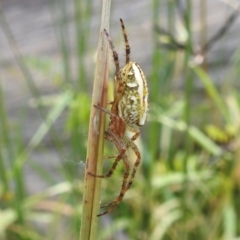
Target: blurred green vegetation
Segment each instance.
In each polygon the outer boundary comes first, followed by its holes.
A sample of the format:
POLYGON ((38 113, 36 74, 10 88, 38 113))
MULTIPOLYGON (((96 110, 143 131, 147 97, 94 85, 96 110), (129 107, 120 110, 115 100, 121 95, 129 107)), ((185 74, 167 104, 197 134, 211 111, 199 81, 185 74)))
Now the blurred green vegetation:
MULTIPOLYGON (((223 84, 216 86, 217 80, 208 73, 206 57, 207 51, 195 53, 192 41, 192 8, 190 0, 186 1, 186 8, 182 20, 186 38, 184 42, 179 43, 171 30, 175 28, 178 1, 167 1, 168 27, 165 32, 158 27, 160 0, 152 0, 153 24, 157 27, 153 33, 154 46, 150 73, 146 76, 149 80, 150 106, 148 121, 141 131, 141 138, 138 143, 142 154, 142 162, 132 187, 121 204, 110 214, 100 219, 99 239, 117 239, 118 233, 123 233, 126 240, 188 240, 192 239, 205 240, 236 240, 240 238, 240 113, 240 93, 237 89, 240 83, 233 83, 239 74, 240 50, 236 50, 232 65, 223 84), (176 78, 181 78, 183 88, 172 87, 176 78), (197 88, 195 83, 201 83, 202 89, 197 88)), ((91 93, 84 58, 88 46, 92 1, 81 2, 76 0, 74 6, 77 65, 78 72, 73 76, 69 50, 69 27, 67 19, 67 4, 62 0, 58 6, 56 1, 49 1, 58 38, 58 45, 62 55, 61 62, 53 62, 49 59, 29 58, 22 56, 15 48, 14 55, 19 65, 34 100, 34 104, 42 122, 27 144, 22 139, 22 122, 27 119, 20 119, 19 126, 12 127, 8 114, 2 85, 0 90, 0 239, 28 239, 32 240, 43 239, 78 239, 81 217, 84 163, 82 161, 85 157, 91 93), (50 135, 51 142, 58 153, 61 164, 58 169, 61 181, 45 169, 41 162, 30 163, 31 155, 34 151, 45 151, 49 147, 41 140, 50 135), (40 94, 34 80, 32 73, 45 75, 59 88, 59 92, 50 98, 40 94), (29 195, 25 173, 22 169, 26 165, 49 186, 44 191, 29 195), (60 132, 56 130, 55 123, 61 117, 65 118, 65 128, 60 132)), ((102 181, 102 200, 107 202, 115 197, 120 189, 122 178, 122 168, 118 167, 111 179, 102 181)), ((15 40, 1 10, 1 26, 11 45, 15 45, 15 40)), ((110 143, 106 143, 105 155, 117 154, 110 143)), ((208 30, 203 25, 202 36, 208 30)), ((106 169, 110 164, 108 159, 106 169)))

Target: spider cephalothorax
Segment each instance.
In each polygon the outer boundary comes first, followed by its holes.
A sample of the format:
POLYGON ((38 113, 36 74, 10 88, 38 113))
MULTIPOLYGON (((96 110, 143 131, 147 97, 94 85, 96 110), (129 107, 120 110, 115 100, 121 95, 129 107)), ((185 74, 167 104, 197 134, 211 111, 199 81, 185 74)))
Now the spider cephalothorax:
POLYGON ((115 76, 115 88, 114 99, 111 103, 111 112, 98 106, 94 106, 110 115, 110 122, 108 128, 105 132, 105 138, 115 144, 119 152, 109 172, 105 175, 96 175, 89 172, 90 175, 95 177, 106 178, 111 176, 120 160, 123 160, 125 171, 121 190, 119 196, 114 200, 102 206, 103 207, 111 206, 105 211, 97 216, 101 216, 113 210, 122 200, 126 192, 131 186, 137 170, 137 168, 141 160, 141 155, 136 145, 133 141, 140 135, 139 127, 145 124, 148 107, 148 94, 147 83, 143 72, 138 64, 130 61, 130 49, 125 28, 122 19, 120 19, 123 34, 125 42, 126 54, 126 64, 121 70, 119 64, 118 55, 114 48, 112 41, 107 31, 104 29, 106 35, 113 53, 113 57, 116 69, 115 76), (131 174, 130 173, 130 167, 126 150, 130 147, 137 157, 134 164, 131 174), (127 131, 133 132, 133 136, 128 138, 127 131))

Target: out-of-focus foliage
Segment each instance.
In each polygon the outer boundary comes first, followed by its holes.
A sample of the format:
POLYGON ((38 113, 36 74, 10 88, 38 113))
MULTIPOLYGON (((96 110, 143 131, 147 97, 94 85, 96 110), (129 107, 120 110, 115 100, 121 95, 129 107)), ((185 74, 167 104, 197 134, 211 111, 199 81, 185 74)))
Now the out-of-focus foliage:
MULTIPOLYGON (((239 73, 240 51, 236 50, 232 65, 222 87, 210 72, 206 57, 207 51, 198 53, 192 43, 191 19, 192 9, 189 0, 184 12, 178 37, 174 36, 172 29, 176 28, 180 9, 176 1, 167 1, 169 29, 163 31, 159 26, 154 29, 154 48, 151 65, 151 72, 146 76, 149 82, 150 108, 148 121, 141 131, 141 140, 137 143, 141 148, 142 162, 133 184, 123 201, 114 211, 100 219, 99 239, 119 239, 117 236, 124 240, 235 240, 240 239, 240 93, 230 78, 239 73), (176 88, 175 84, 180 79, 183 87, 176 88), (202 88, 198 88, 199 82, 202 88)), ((82 202, 84 164, 91 99, 91 94, 87 88, 87 75, 83 61, 89 30, 82 25, 90 22, 90 5, 79 6, 76 0, 75 7, 83 11, 80 19, 76 18, 77 55, 78 71, 75 78, 73 77, 67 45, 65 30, 67 18, 63 17, 64 21, 55 26, 61 34, 60 48, 62 52, 62 62, 54 62, 48 59, 28 58, 19 60, 34 73, 42 78, 49 77, 60 89, 53 97, 41 96, 31 90, 34 96, 33 106, 37 108, 43 120, 28 143, 21 141, 21 120, 18 126, 13 129, 8 119, 4 94, 1 87, 0 96, 0 239, 78 239, 82 202), (33 151, 43 151, 47 148, 40 143, 47 136, 51 136, 51 141, 58 152, 61 163, 57 169, 62 181, 56 179, 52 171, 43 167, 41 161, 33 164, 30 160, 33 151), (44 191, 28 195, 27 190, 28 183, 24 181, 23 165, 30 167, 47 185, 44 191), (61 116, 64 122, 60 131, 54 128, 61 116)), ((102 180, 102 195, 103 203, 113 199, 120 189, 123 175, 123 168, 120 163, 118 168, 111 178, 102 180)), ((161 1, 154 0, 153 24, 159 23, 159 5, 161 1)), ((118 152, 107 142, 105 152, 107 157, 118 152)), ((105 164, 111 166, 112 159, 107 159, 105 164)), ((136 157, 130 154, 132 162, 136 157)), ((203 26, 202 36, 206 33, 203 26)), ((108 91, 112 91, 111 84, 108 91)))

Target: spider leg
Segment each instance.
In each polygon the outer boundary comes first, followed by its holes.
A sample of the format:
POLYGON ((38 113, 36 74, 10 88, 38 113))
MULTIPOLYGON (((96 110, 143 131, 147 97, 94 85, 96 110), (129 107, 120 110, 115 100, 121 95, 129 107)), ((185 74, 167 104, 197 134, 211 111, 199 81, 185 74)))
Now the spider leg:
POLYGON ((130 48, 127 36, 126 30, 122 19, 120 19, 121 27, 122 27, 122 31, 125 43, 126 59, 126 64, 129 63, 130 59, 130 48))
POLYGON ((127 136, 128 141, 127 139, 127 147, 128 145, 127 149, 129 146, 129 142, 132 141, 136 140, 140 134, 140 131, 137 129, 132 129, 131 132, 132 130, 135 134, 129 139, 127 136))
MULTIPOLYGON (((114 142, 118 149, 119 153, 116 158, 112 166, 108 172, 108 173, 104 175, 100 175, 94 174, 90 172, 88 172, 88 174, 94 177, 105 178, 107 178, 111 176, 122 158, 125 166, 125 174, 127 174, 126 179, 128 178, 129 174, 129 164, 127 159, 122 157, 125 154, 126 150, 125 144, 124 143, 117 135, 112 132, 106 132, 105 135, 106 133, 105 137, 109 140, 113 142, 114 142)), ((124 183, 125 186, 125 181, 124 183)), ((125 176, 124 179, 125 180, 125 176)))
POLYGON ((113 54, 113 57, 116 69, 115 76, 116 85, 117 85, 114 96, 114 100, 112 103, 112 110, 110 110, 114 113, 117 113, 117 107, 119 100, 122 96, 122 95, 124 88, 124 87, 121 75, 120 66, 117 52, 116 51, 112 41, 106 29, 104 29, 105 34, 107 38, 111 49, 113 54))
MULTIPOLYGON (((102 178, 106 178, 110 177, 113 173, 119 162, 122 158, 121 154, 122 156, 121 152, 119 155, 112 156, 108 156, 107 158, 115 158, 115 160, 111 168, 108 172, 107 174, 102 175, 94 174, 90 172, 88 172, 89 175, 95 177, 102 178)), ((106 156, 105 158, 106 160, 106 156)))
POLYGON ((115 117, 116 117, 118 116, 108 110, 97 105, 93 105, 94 107, 106 113, 115 117))
MULTIPOLYGON (((139 165, 141 161, 141 156, 140 152, 137 147, 137 145, 133 142, 132 138, 133 139, 137 133, 130 139, 126 136, 124 136, 124 141, 127 142, 127 148, 130 147, 134 152, 137 157, 137 158, 134 164, 132 172, 130 178, 126 187, 126 191, 130 188, 132 184, 139 165)), ((138 133, 137 137, 139 135, 138 133)))
POLYGON ((111 39, 106 29, 104 29, 105 35, 106 35, 110 46, 113 54, 113 57, 116 68, 116 74, 119 73, 120 73, 120 68, 118 56, 117 51, 116 53, 115 48, 111 39))
MULTIPOLYGON (((127 179, 129 174, 126 174, 126 171, 123 178, 124 179, 123 181, 121 190, 118 196, 111 202, 105 204, 100 207, 102 208, 109 207, 106 211, 97 215, 99 217, 108 213, 112 211, 122 200, 128 189, 130 188, 131 184, 127 183, 127 179)), ((126 158, 124 161, 128 160, 127 159, 127 155, 125 154, 124 154, 123 159, 126 158)))
MULTIPOLYGON (((127 187, 127 179, 129 175, 129 169, 129 165, 126 167, 126 165, 125 163, 125 168, 126 168, 128 169, 128 170, 125 169, 124 177, 123 176, 123 181, 120 193, 116 199, 108 203, 101 206, 101 208, 103 208, 113 205, 110 207, 104 212, 97 215, 99 217, 108 213, 112 211, 122 200, 127 190, 126 185, 127 187)), ((127 156, 128 155, 124 154, 123 159, 124 163, 128 162, 127 156)))
POLYGON ((98 217, 102 216, 112 211, 117 205, 118 204, 114 205, 110 208, 104 212, 97 215, 97 217, 98 217))
MULTIPOLYGON (((141 161, 141 156, 139 151, 136 145, 133 141, 139 136, 140 132, 138 129, 135 134, 130 138, 126 136, 123 137, 124 142, 126 143, 126 149, 130 147, 134 152, 137 156, 137 160, 135 161, 134 165, 129 181, 127 181, 129 174, 129 173, 127 175, 125 170, 124 178, 121 190, 119 195, 115 199, 115 200, 105 204, 100 207, 102 208, 106 208, 104 207, 112 206, 106 210, 106 211, 102 213, 97 215, 97 216, 101 216, 106 214, 110 212, 121 202, 124 197, 126 193, 130 188, 132 184, 135 177, 135 175, 137 171, 137 169, 141 161)), ((122 157, 123 161, 128 163, 127 154, 126 156, 125 151, 122 157)), ((129 166, 127 166, 128 170, 129 171, 129 166)))
POLYGON ((105 156, 104 159, 106 159, 117 158, 118 155, 115 155, 111 156, 105 156))
POLYGON ((112 132, 107 132, 108 135, 105 137, 109 140, 113 142, 114 142, 120 153, 117 157, 112 167, 106 175, 106 177, 107 177, 111 176, 120 160, 122 159, 125 167, 125 171, 124 173, 123 180, 120 193, 119 195, 115 200, 101 206, 101 208, 103 208, 112 205, 112 207, 111 207, 104 212, 97 215, 98 217, 106 214, 110 212, 120 203, 123 198, 125 194, 126 190, 125 190, 128 183, 127 180, 129 176, 129 174, 130 168, 128 159, 126 153, 126 148, 124 143, 117 135, 112 132))

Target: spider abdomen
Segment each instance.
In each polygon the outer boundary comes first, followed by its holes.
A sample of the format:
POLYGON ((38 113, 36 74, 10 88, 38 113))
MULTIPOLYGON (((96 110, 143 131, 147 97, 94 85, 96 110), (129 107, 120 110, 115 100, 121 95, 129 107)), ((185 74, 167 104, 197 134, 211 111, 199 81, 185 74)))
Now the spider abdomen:
POLYGON ((124 88, 121 99, 119 101, 118 105, 118 109, 120 117, 122 117, 125 122, 127 126, 134 127, 140 126, 144 124, 146 119, 146 115, 148 110, 148 92, 146 80, 143 72, 138 64, 134 62, 130 62, 125 65, 121 71, 121 74, 124 88))

